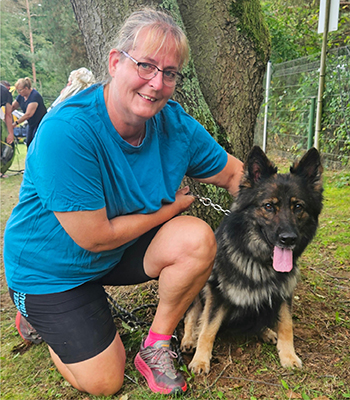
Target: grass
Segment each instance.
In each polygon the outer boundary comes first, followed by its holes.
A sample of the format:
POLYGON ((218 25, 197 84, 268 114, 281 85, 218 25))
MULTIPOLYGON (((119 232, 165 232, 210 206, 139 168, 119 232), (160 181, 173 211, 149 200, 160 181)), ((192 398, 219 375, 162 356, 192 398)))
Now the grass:
MULTIPOLYGON (((304 365, 302 370, 286 370, 280 367, 275 346, 262 343, 254 339, 232 338, 226 333, 220 334, 216 340, 213 355, 211 373, 205 377, 192 375, 183 367, 184 374, 188 381, 189 389, 185 399, 301 399, 305 400, 318 399, 350 399, 350 245, 349 225, 350 219, 350 173, 346 171, 325 171, 324 207, 317 236, 300 259, 302 278, 295 294, 293 315, 295 328, 295 348, 304 365)), ((78 392, 63 380, 51 361, 45 344, 29 346, 24 345, 14 326, 16 310, 9 298, 1 264, 1 399, 16 400, 38 400, 55 399, 94 400, 100 398, 78 392)), ((106 400, 164 399, 169 397, 151 393, 133 365, 133 359, 138 350, 141 338, 147 327, 135 331, 119 319, 115 319, 127 352, 127 360, 125 384, 120 392, 106 400)), ((129 310, 142 304, 156 303, 157 293, 156 282, 131 287, 108 289, 120 305, 129 310)), ((22 175, 8 172, 9 177, 1 180, 1 240, 6 221, 17 201, 22 175)), ((11 169, 23 169, 26 150, 24 145, 18 145, 20 152, 11 169)), ((143 320, 150 322, 154 308, 141 309, 137 315, 143 320)), ((190 356, 184 354, 185 364, 189 362, 190 356)), ((277 165, 284 160, 278 160, 277 165)), ((181 323, 179 327, 181 337, 181 323)))

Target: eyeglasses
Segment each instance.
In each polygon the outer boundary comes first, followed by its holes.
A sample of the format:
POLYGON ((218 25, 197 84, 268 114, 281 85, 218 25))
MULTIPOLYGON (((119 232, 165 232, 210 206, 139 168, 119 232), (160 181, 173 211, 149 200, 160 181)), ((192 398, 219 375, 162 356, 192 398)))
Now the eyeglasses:
POLYGON ((161 70, 156 66, 152 64, 144 62, 139 62, 127 53, 122 50, 119 52, 128 58, 136 64, 138 68, 138 73, 139 77, 146 80, 150 80, 154 78, 159 72, 163 72, 163 82, 165 86, 169 87, 173 87, 183 79, 183 75, 176 71, 168 69, 166 70, 161 70))

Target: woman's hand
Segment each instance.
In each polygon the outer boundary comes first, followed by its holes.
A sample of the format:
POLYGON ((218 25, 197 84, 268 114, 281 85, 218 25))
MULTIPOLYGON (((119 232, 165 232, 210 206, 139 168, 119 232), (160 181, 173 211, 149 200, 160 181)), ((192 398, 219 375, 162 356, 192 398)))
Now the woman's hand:
POLYGON ((190 193, 189 187, 187 186, 181 189, 180 189, 176 192, 176 196, 175 201, 173 204, 179 207, 179 212, 174 215, 176 215, 189 209, 189 208, 196 198, 192 195, 190 193))
POLYGON ((12 132, 13 133, 9 133, 6 139, 6 143, 8 144, 12 144, 14 141, 14 133, 12 132))

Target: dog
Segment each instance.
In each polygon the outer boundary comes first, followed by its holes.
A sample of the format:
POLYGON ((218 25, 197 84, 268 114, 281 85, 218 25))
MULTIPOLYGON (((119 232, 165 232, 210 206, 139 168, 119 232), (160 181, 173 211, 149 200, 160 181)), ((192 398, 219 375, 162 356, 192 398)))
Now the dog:
POLYGON ((257 145, 251 151, 244 165, 244 171, 237 198, 231 207, 229 215, 224 218, 215 233, 218 247, 213 270, 205 286, 186 314, 184 322, 184 334, 181 344, 181 351, 188 352, 196 348, 195 354, 188 368, 195 373, 209 373, 213 346, 216 335, 221 326, 227 326, 233 334, 260 336, 265 341, 276 344, 282 367, 302 368, 302 363, 294 350, 293 337, 292 316, 291 312, 293 293, 300 275, 296 262, 316 233, 323 198, 322 175, 323 169, 318 151, 314 148, 310 149, 299 162, 295 162, 290 168, 290 173, 278 174, 275 166, 257 145))

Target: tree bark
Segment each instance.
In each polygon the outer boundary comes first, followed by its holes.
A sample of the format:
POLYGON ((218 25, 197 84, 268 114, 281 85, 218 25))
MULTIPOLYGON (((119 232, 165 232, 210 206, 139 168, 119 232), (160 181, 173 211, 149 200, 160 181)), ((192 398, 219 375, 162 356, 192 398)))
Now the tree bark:
MULTIPOLYGON (((231 1, 203 0, 179 0, 180 10, 186 28, 201 89, 205 99, 218 125, 222 130, 221 134, 223 142, 228 141, 225 148, 243 160, 253 145, 255 123, 263 97, 263 89, 262 84, 269 52, 269 40, 263 37, 269 34, 264 25, 257 22, 255 39, 262 38, 259 44, 246 34, 241 27, 245 22, 238 19, 243 17, 239 13, 235 16, 231 1)), ((248 10, 261 15, 259 0, 248 0, 250 4, 248 10)), ((242 3, 248 3, 244 0, 237 0, 242 3)))

